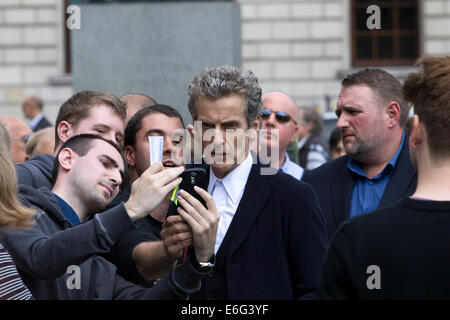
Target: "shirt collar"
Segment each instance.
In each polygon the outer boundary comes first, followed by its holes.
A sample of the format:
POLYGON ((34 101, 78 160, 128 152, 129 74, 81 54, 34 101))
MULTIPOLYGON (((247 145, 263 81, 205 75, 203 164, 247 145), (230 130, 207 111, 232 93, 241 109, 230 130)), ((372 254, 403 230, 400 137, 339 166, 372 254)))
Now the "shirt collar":
POLYGON ((32 129, 33 128, 40 122, 43 117, 43 115, 41 112, 40 114, 36 116, 31 120, 30 120, 29 125, 32 129))
POLYGON ((208 188, 208 190, 212 190, 217 180, 221 180, 223 184, 228 195, 231 199, 234 204, 237 204, 238 201, 245 188, 252 166, 253 162, 253 158, 249 152, 246 158, 239 166, 234 169, 229 173, 222 179, 218 179, 214 174, 210 166, 210 178, 208 188))
MULTIPOLYGON (((405 138, 405 134, 403 131, 401 143, 396 153, 386 165, 382 171, 380 171, 382 172, 373 178, 373 179, 377 179, 384 175, 384 174, 388 172, 388 170, 394 168, 397 162, 404 143, 405 138)), ((358 161, 355 160, 351 158, 350 159, 347 165, 347 168, 351 171, 361 176, 366 177, 367 177, 365 172, 364 171, 361 167, 358 161)))
POLYGON ((302 177, 304 170, 302 167, 296 164, 291 161, 290 160, 288 153, 286 151, 286 159, 284 165, 279 169, 283 172, 293 176, 297 179, 301 180, 299 179, 302 177))
POLYGON ((79 219, 79 218, 71 206, 64 200, 60 197, 54 193, 53 194, 57 200, 60 207, 62 213, 66 219, 70 222, 72 226, 75 226, 82 223, 79 219))

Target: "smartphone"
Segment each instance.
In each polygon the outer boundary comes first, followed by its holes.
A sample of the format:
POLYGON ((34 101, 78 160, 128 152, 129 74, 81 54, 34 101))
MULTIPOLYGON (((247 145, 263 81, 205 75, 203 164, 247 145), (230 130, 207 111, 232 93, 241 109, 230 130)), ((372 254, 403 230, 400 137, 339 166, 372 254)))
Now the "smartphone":
POLYGON ((207 191, 208 183, 208 178, 206 169, 199 167, 197 168, 187 168, 181 175, 182 181, 178 187, 174 191, 171 200, 175 203, 177 207, 180 206, 176 200, 179 190, 181 189, 187 192, 199 201, 200 201, 205 208, 207 208, 206 203, 200 195, 194 190, 194 186, 197 186, 207 191))

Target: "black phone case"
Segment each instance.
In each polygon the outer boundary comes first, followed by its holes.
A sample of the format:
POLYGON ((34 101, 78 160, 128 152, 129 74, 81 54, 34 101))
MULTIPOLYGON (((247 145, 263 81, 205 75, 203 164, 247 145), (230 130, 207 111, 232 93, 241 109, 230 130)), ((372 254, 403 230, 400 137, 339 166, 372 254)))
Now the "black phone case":
MULTIPOLYGON (((187 192, 201 202, 204 207, 207 208, 206 204, 202 197, 194 190, 194 186, 197 186, 207 191, 208 181, 206 169, 202 168, 188 168, 181 174, 182 180, 178 188, 187 192)), ((179 205, 177 203, 177 208, 179 205)))

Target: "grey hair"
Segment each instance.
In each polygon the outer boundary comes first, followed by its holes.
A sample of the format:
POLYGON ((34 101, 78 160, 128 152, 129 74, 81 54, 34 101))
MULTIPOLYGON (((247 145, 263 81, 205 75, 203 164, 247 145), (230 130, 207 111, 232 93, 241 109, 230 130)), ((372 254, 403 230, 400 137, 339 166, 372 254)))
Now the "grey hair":
POLYGON ((7 126, 4 122, 0 120, 0 135, 1 139, 5 145, 8 151, 10 150, 12 141, 11 139, 11 135, 10 134, 7 126))
POLYGON ((199 96, 204 96, 211 99, 217 99, 234 94, 244 94, 246 103, 245 114, 247 122, 249 128, 252 123, 260 113, 262 108, 262 90, 258 83, 258 79, 251 70, 245 71, 232 66, 227 65, 222 67, 208 68, 196 76, 189 86, 188 90, 189 98, 188 107, 192 117, 195 120, 197 116, 197 108, 196 103, 199 96))

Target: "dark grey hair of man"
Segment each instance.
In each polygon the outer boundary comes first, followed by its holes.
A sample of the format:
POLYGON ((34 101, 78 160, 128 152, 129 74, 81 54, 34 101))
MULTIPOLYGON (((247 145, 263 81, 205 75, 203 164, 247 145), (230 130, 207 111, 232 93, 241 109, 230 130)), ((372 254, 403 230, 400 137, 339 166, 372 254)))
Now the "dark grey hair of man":
POLYGON ((208 68, 196 76, 189 86, 188 91, 189 97, 188 108, 194 120, 197 118, 197 108, 196 103, 199 96, 203 96, 213 100, 228 96, 235 94, 244 94, 246 103, 245 114, 248 127, 252 124, 256 117, 261 113, 262 105, 262 90, 258 83, 258 79, 251 70, 245 71, 232 66, 228 65, 214 68, 208 68))

